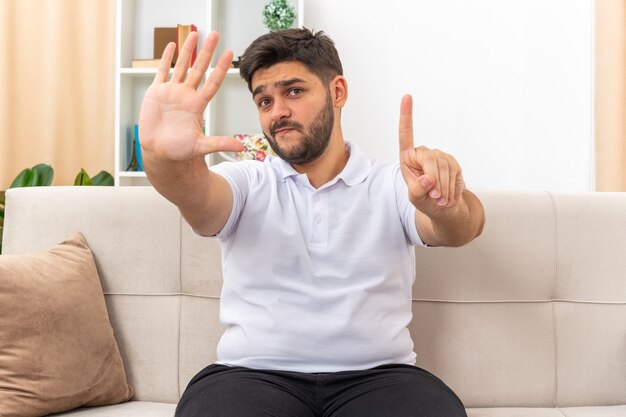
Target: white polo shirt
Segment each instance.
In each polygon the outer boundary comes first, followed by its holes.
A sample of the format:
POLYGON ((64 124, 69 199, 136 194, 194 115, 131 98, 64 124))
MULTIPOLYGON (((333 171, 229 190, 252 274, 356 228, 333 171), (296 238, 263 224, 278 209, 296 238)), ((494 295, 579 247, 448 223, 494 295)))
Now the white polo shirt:
POLYGON ((233 190, 233 210, 224 228, 218 235, 222 247, 224 283, 221 300, 220 319, 227 329, 218 346, 218 361, 223 364, 261 369, 286 370, 301 372, 330 372, 367 369, 390 363, 415 364, 413 345, 407 326, 411 319, 411 290, 415 273, 414 244, 422 244, 415 226, 415 207, 408 201, 407 189, 397 165, 368 159, 355 145, 346 144, 350 155, 347 165, 337 177, 318 189, 312 188, 305 174, 300 174, 281 158, 269 157, 264 162, 250 161, 218 164, 210 169, 227 179, 233 190))

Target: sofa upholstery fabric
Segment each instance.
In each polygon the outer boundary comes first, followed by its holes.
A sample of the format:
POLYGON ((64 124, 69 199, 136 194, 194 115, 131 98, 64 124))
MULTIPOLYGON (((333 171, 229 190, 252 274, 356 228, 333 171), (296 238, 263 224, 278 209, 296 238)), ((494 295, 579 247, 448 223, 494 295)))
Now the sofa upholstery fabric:
MULTIPOLYGON (((626 193, 615 193, 481 192, 487 218, 483 235, 463 248, 416 248, 416 277, 413 290, 413 320, 410 326, 419 365, 443 379, 464 401, 470 417, 626 416, 626 233, 626 193)), ((157 403, 175 404, 193 375, 215 359, 215 349, 223 330, 219 322, 219 301, 221 286, 221 253, 216 239, 195 237, 174 206, 149 187, 41 187, 8 191, 4 250, 13 254, 41 250, 78 229, 85 235, 94 253, 112 323, 128 375, 129 383, 137 390, 134 400, 120 407, 157 403), (54 215, 54 221, 41 220, 34 214, 44 209, 54 215)))

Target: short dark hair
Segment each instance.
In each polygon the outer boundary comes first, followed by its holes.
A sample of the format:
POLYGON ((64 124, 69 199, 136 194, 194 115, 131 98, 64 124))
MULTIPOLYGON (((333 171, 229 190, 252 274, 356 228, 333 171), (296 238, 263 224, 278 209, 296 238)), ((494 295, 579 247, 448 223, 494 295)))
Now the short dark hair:
POLYGON ((333 78, 338 75, 343 75, 343 68, 333 41, 321 31, 314 33, 307 28, 297 29, 273 31, 259 37, 250 44, 242 56, 240 64, 240 75, 247 83, 249 89, 252 93, 252 77, 257 70, 266 68, 279 63, 289 61, 298 61, 305 65, 308 69, 319 77, 324 83, 328 83, 333 78))

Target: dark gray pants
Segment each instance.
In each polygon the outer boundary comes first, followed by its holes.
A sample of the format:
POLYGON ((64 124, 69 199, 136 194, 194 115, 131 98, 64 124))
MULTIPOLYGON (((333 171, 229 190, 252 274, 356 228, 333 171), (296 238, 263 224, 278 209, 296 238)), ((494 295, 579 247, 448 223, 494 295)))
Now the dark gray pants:
POLYGON ((466 417, 464 406, 456 394, 439 379, 423 369, 406 365, 387 365, 368 370, 313 374, 281 371, 269 371, 219 365, 210 365, 199 373, 191 380, 178 405, 175 417, 256 417, 260 416, 275 417, 466 417))

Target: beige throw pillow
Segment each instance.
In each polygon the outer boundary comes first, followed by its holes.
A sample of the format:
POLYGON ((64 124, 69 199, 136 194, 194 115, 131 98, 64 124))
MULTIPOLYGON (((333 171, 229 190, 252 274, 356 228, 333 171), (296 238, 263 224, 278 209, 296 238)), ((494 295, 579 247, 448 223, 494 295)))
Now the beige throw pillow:
POLYGON ((123 364, 109 319, 100 282, 92 254, 83 236, 78 234, 42 253, 30 255, 0 255, 0 417, 35 417, 68 410, 81 406, 95 406, 119 403, 130 400, 134 390, 128 385, 123 364))

